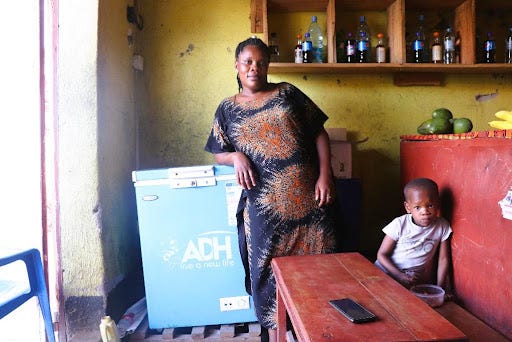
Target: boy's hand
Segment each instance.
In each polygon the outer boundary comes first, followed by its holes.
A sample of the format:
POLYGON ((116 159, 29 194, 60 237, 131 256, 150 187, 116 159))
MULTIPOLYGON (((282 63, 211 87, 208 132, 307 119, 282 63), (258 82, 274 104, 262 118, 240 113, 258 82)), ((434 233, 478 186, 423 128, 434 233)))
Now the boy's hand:
POLYGON ((453 301, 455 299, 455 295, 451 293, 445 293, 444 300, 447 301, 453 301))
POLYGON ((409 271, 404 271, 406 272, 401 272, 399 279, 398 279, 401 284, 408 288, 414 285, 418 279, 417 275, 413 272, 409 271))

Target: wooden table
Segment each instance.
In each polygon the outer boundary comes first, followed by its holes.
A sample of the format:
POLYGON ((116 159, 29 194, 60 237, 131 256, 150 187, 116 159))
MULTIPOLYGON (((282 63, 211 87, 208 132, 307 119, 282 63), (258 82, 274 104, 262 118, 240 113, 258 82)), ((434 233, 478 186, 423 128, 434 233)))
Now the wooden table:
POLYGON ((277 293, 278 341, 286 341, 286 316, 289 316, 299 341, 370 341, 467 340, 466 336, 458 329, 433 309, 376 267, 359 253, 339 253, 319 255, 282 257, 271 260, 276 281, 277 293), (329 300, 342 298, 350 297, 372 311, 378 317, 375 322, 356 324, 352 323, 330 305, 329 300))

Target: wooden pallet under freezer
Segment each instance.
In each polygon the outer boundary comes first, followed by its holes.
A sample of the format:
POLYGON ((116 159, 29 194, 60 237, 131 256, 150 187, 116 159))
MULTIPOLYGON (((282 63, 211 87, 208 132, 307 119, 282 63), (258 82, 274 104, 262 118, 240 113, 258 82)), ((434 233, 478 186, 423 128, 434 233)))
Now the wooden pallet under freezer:
POLYGON ((219 325, 213 325, 193 327, 174 328, 162 329, 150 329, 147 318, 147 316, 134 333, 123 338, 123 341, 137 342, 168 341, 200 340, 209 341, 224 341, 222 342, 232 341, 261 342, 261 327, 257 322, 219 325))

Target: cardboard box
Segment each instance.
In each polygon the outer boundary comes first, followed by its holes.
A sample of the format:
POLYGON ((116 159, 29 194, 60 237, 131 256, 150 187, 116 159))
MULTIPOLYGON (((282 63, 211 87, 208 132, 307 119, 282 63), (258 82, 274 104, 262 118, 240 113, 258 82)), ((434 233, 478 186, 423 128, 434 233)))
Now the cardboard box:
POLYGON ((342 141, 331 141, 331 162, 333 170, 334 177, 339 178, 352 178, 352 147, 350 142, 342 141))
POLYGON ((331 141, 346 141, 347 139, 347 129, 345 128, 326 128, 326 130, 328 134, 331 141))

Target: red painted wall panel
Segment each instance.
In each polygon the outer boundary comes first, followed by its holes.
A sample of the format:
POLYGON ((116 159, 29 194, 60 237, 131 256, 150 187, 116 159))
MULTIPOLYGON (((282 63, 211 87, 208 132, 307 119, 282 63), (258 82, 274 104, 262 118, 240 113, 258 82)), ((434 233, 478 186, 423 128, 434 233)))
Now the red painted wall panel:
POLYGON ((401 179, 403 184, 416 177, 429 177, 437 182, 441 191, 443 216, 450 220, 454 231, 452 242, 452 253, 455 290, 461 305, 488 324, 508 337, 512 339, 512 221, 503 218, 498 202, 505 197, 508 190, 512 185, 512 139, 502 138, 475 137, 471 139, 437 140, 427 140, 415 141, 408 137, 402 137, 401 146, 401 179))

